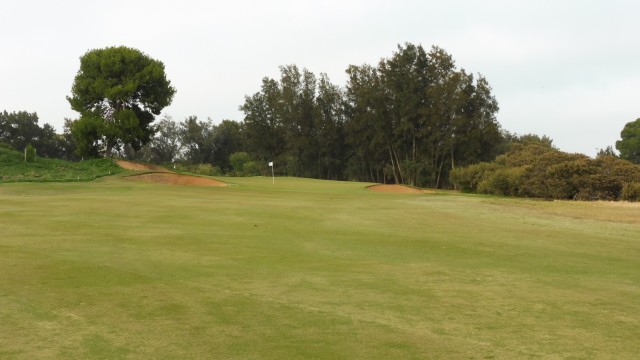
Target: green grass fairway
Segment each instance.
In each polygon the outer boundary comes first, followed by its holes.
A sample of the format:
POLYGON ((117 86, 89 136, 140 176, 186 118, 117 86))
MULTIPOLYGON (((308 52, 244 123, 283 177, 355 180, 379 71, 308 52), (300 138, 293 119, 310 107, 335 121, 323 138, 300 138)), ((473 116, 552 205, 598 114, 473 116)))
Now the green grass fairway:
POLYGON ((640 353, 640 206, 628 204, 553 202, 459 195, 449 193, 414 195, 376 193, 364 190, 365 184, 276 178, 235 178, 226 180, 239 187, 193 187, 147 184, 115 176, 84 183, 29 183, 0 185, 0 359, 65 358, 162 359, 637 359, 640 353))

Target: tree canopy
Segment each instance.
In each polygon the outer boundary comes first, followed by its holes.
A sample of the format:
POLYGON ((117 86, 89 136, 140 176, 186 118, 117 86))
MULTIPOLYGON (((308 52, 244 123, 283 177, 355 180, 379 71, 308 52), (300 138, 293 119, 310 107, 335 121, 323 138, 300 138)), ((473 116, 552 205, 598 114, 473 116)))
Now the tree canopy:
POLYGON ((457 166, 494 159, 504 139, 495 117, 498 105, 485 78, 456 69, 452 56, 436 46, 427 53, 420 45, 404 44, 391 57, 382 59, 376 67, 366 64, 359 66, 352 65, 347 69, 348 81, 344 90, 330 82, 326 75, 321 74, 319 79, 311 72, 293 65, 281 67, 280 81, 264 77, 260 92, 246 97, 241 109, 245 114, 244 120, 249 152, 263 161, 275 160, 284 167, 289 175, 312 177, 412 184, 418 186, 447 187, 449 171, 457 166))
POLYGON ((26 111, 12 112, 10 113, 5 110, 0 113, 0 143, 3 143, 17 150, 22 151, 30 144, 37 150, 38 156, 43 157, 67 157, 65 150, 69 145, 63 135, 56 134, 55 129, 49 124, 45 123, 42 127, 38 125, 39 119, 37 113, 31 113, 26 111))
POLYGON ((616 142, 616 148, 620 153, 620 158, 639 164, 640 164, 640 117, 634 121, 627 123, 621 132, 621 140, 616 142))
POLYGON ((163 63, 150 57, 136 49, 121 46, 90 50, 80 58, 80 68, 74 80, 71 97, 66 97, 74 111, 80 112, 80 118, 72 124, 71 131, 76 142, 77 149, 82 155, 96 156, 102 153, 110 157, 112 149, 128 145, 137 150, 144 144, 150 141, 155 131, 151 124, 164 108, 170 104, 176 91, 166 77, 163 63))

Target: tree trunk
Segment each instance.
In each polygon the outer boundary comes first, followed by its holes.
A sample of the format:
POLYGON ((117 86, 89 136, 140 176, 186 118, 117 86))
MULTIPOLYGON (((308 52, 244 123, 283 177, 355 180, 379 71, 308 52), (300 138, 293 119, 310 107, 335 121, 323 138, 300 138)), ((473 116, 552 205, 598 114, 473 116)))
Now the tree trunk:
POLYGON ((394 147, 392 146, 393 153, 395 157, 396 161, 396 164, 398 168, 398 172, 401 183, 401 184, 405 184, 402 167, 401 168, 401 163, 397 154, 397 150, 396 152, 394 147))
POLYGON ((391 162, 393 173, 393 174, 395 181, 396 184, 399 184, 399 179, 396 173, 396 168, 394 162, 394 158, 391 146, 388 147, 391 162))
POLYGON ((440 188, 440 180, 444 163, 444 158, 445 160, 446 153, 443 153, 438 170, 436 182, 436 188, 440 188))

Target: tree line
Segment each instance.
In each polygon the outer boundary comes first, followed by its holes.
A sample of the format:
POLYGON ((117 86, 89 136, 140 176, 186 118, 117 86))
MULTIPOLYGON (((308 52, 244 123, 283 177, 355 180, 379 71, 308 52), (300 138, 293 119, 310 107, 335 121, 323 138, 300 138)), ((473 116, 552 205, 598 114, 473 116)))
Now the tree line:
POLYGON ((11 148, 22 151, 30 144, 36 149, 38 156, 44 157, 74 160, 78 158, 75 152, 74 141, 70 133, 57 134, 55 128, 47 123, 40 126, 38 116, 36 112, 31 113, 26 111, 10 112, 5 111, 0 112, 0 146, 11 148))
MULTIPOLYGON (((225 120, 218 124, 192 116, 178 122, 165 115, 160 121, 154 122, 156 116, 170 103, 176 91, 166 77, 162 63, 135 49, 120 47, 92 50, 83 55, 68 102, 81 116, 75 120, 66 119, 63 134, 56 134, 50 125, 38 126, 36 113, 3 113, 0 117, 0 142, 22 149, 29 141, 38 149, 38 155, 74 159, 81 157, 113 156, 164 164, 172 163, 213 174, 251 175, 269 172, 268 163, 274 161, 276 174, 325 179, 407 184, 422 187, 447 188, 458 185, 466 189, 461 170, 479 163, 485 164, 532 140, 552 148, 550 139, 527 135, 518 137, 502 129, 495 118, 499 108, 487 79, 458 68, 450 54, 435 45, 428 52, 420 45, 406 43, 377 64, 350 65, 346 70, 348 77, 345 86, 335 85, 324 72, 318 75, 294 65, 281 66, 279 79, 264 77, 259 92, 246 96, 239 108, 244 114, 243 121, 225 120)), ((640 161, 640 119, 626 125, 616 146, 622 157, 636 162, 640 161)), ((610 146, 605 152, 616 156, 610 146)))
POLYGON ((425 187, 447 187, 449 174, 452 168, 494 158, 498 154, 505 138, 495 117, 498 105, 485 78, 468 73, 463 69, 457 69, 451 55, 435 46, 428 53, 420 45, 406 44, 397 49, 390 58, 382 59, 376 67, 367 64, 347 67, 348 80, 344 89, 331 83, 325 73, 317 77, 306 69, 301 70, 294 65, 280 67, 280 80, 264 78, 259 92, 246 97, 241 109, 245 115, 244 122, 248 153, 262 161, 273 159, 284 167, 287 174, 315 178, 399 183, 425 187))

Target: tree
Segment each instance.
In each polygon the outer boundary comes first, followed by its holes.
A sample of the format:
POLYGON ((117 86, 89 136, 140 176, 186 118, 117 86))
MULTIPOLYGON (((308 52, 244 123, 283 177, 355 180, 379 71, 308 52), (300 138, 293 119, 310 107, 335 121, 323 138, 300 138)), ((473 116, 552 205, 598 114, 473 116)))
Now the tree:
POLYGON ((288 175, 308 177, 341 179, 342 170, 338 167, 343 161, 344 141, 341 128, 343 103, 342 93, 339 88, 331 83, 326 75, 322 74, 319 80, 307 69, 300 70, 296 65, 280 66, 280 81, 264 77, 261 91, 251 96, 247 96, 244 103, 240 108, 245 114, 243 133, 247 152, 260 163, 275 161, 283 166, 278 167, 288 175))
POLYGON ((634 121, 626 124, 621 132, 621 140, 616 142, 616 148, 620 153, 620 158, 633 162, 633 163, 640 164, 640 117, 634 121))
POLYGON ((244 126, 247 150, 251 153, 256 160, 263 162, 272 161, 284 153, 285 131, 280 114, 281 104, 281 92, 279 84, 276 80, 265 77, 262 81, 261 91, 251 96, 245 96, 245 102, 239 109, 245 113, 244 126))
POLYGON ((51 125, 46 123, 41 127, 38 124, 38 116, 35 112, 31 113, 23 111, 8 113, 7 111, 0 112, 0 142, 5 143, 16 149, 21 151, 26 148, 29 143, 37 149, 39 157, 62 157, 63 153, 60 141, 60 136, 55 133, 55 129, 51 125))
POLYGON ((164 108, 170 104, 176 91, 166 77, 163 63, 150 57, 136 49, 121 46, 90 50, 80 58, 80 68, 74 80, 71 97, 67 97, 72 109, 80 113, 80 117, 72 126, 72 133, 76 141, 78 151, 83 155, 95 156, 103 151, 106 157, 110 156, 113 149, 118 149, 127 144, 137 151, 142 145, 150 141, 154 133, 154 128, 151 124, 164 108))
POLYGON ((186 161, 195 164, 207 163, 214 164, 214 153, 216 149, 213 139, 214 131, 214 124, 210 118, 206 122, 198 121, 197 116, 189 116, 184 122, 180 123, 178 131, 180 141, 184 149, 184 157, 186 161))
POLYGON ((346 95, 345 127, 347 131, 347 142, 353 152, 349 165, 348 175, 356 173, 361 180, 383 182, 390 181, 421 186, 444 187, 449 186, 448 178, 450 171, 456 167, 493 159, 499 152, 504 139, 495 116, 498 106, 487 80, 481 76, 476 79, 464 70, 457 70, 452 56, 436 46, 428 53, 421 47, 409 43, 399 47, 391 58, 381 60, 376 68, 369 65, 351 66, 347 69, 348 79, 346 95))
POLYGON ((610 157, 617 158, 618 156, 611 145, 610 145, 605 148, 603 148, 599 149, 597 154, 595 158, 610 157))
POLYGON ((223 120, 222 122, 214 127, 212 140, 215 146, 214 159, 213 165, 217 166, 221 169, 227 171, 232 169, 229 159, 232 154, 242 151, 244 146, 244 142, 241 123, 231 120, 223 120))
POLYGON ((153 162, 162 163, 171 163, 180 153, 182 146, 179 137, 180 134, 178 125, 174 122, 170 116, 164 116, 162 120, 156 125, 156 134, 149 145, 149 150, 152 155, 150 160, 153 162))

